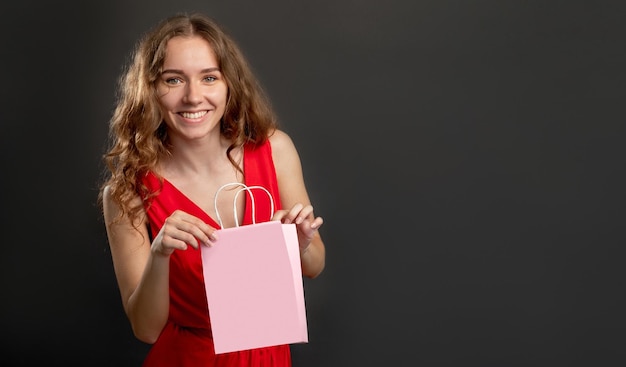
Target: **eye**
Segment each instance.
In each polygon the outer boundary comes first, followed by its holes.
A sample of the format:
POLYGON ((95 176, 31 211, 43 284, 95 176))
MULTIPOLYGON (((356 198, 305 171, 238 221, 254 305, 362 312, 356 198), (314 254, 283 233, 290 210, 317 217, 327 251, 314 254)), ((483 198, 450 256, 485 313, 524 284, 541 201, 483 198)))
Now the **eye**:
POLYGON ((176 77, 170 77, 172 78, 167 78, 163 81, 167 84, 170 85, 174 85, 182 83, 182 81, 180 78, 176 77))
POLYGON ((217 77, 213 76, 206 76, 204 79, 206 82, 211 83, 217 80, 217 77))

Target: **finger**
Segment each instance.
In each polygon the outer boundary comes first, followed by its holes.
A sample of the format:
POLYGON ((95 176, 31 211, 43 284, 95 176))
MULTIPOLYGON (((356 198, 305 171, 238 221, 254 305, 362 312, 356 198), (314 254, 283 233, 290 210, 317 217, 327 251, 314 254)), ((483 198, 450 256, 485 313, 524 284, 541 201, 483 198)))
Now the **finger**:
POLYGON ((173 239, 180 240, 197 249, 200 244, 203 243, 210 245, 210 240, 215 240, 216 237, 212 228, 198 218, 179 211, 174 213, 166 219, 164 226, 165 233, 173 239))
POLYGON ((313 208, 311 205, 307 205, 300 210, 296 217, 294 221, 297 225, 301 223, 306 219, 310 218, 313 212, 313 208))
POLYGON ((288 224, 294 222, 299 214, 303 208, 303 204, 297 203, 291 208, 287 214, 284 219, 284 223, 288 224))
POLYGON ((195 232, 196 237, 206 244, 211 246, 211 241, 216 241, 218 238, 216 231, 218 230, 210 226, 198 218, 193 217, 193 221, 190 223, 194 226, 199 230, 201 234, 199 235, 195 232))
POLYGON ((287 211, 285 210, 279 210, 275 212, 271 219, 273 221, 282 221, 282 220, 287 213, 287 211))
POLYGON ((166 234, 162 237, 161 246, 166 252, 172 252, 167 250, 186 250, 188 247, 188 240, 186 240, 177 236, 173 236, 166 234))
POLYGON ((187 245, 185 242, 171 236, 164 231, 165 227, 164 226, 161 232, 155 239, 150 249, 155 253, 161 254, 167 256, 171 255, 175 250, 187 250, 187 245))
POLYGON ((211 245, 211 241, 216 241, 217 239, 216 229, 210 226, 203 221, 199 218, 181 211, 176 214, 183 220, 181 221, 188 223, 189 225, 182 229, 187 231, 193 234, 199 242, 209 245, 211 245))
POLYGON ((313 229, 319 229, 323 223, 323 218, 321 217, 316 217, 312 223, 311 223, 310 227, 313 229))
POLYGON ((198 230, 196 226, 192 226, 188 223, 184 222, 180 222, 173 226, 168 226, 164 234, 163 240, 164 244, 174 247, 178 249, 186 249, 186 246, 189 245, 195 248, 198 248, 198 236, 203 236, 202 232, 198 230), (194 227, 197 234, 194 234, 194 227), (181 243, 186 244, 182 247, 181 243))

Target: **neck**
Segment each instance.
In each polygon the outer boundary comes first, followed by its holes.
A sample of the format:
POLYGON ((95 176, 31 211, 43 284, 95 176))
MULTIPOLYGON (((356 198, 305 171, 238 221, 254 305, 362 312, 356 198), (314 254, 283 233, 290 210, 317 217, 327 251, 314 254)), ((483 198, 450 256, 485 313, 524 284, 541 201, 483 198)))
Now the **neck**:
MULTIPOLYGON (((233 167, 226 154, 227 148, 231 143, 220 135, 219 136, 201 141, 187 141, 181 142, 173 140, 170 150, 170 155, 164 158, 160 165, 164 175, 172 175, 176 176, 183 175, 213 175, 226 169, 232 169, 233 167)), ((239 150, 235 149, 232 154, 236 161, 240 160, 241 154, 239 150)))

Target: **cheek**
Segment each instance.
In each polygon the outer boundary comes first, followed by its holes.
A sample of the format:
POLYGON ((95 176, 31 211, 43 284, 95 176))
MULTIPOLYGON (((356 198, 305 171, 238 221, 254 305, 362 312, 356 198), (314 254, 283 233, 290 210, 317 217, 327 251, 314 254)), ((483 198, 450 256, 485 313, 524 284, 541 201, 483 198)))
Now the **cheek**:
POLYGON ((217 88, 211 92, 210 98, 214 101, 214 103, 219 105, 221 106, 225 106, 227 100, 228 92, 227 87, 222 87, 224 88, 217 88))
POLYGON ((156 86, 156 94, 159 98, 163 98, 167 96, 170 93, 171 89, 163 83, 158 83, 156 86))
POLYGON ((163 91, 159 90, 159 103, 161 110, 165 112, 166 111, 170 110, 176 105, 178 101, 178 97, 170 90, 165 90, 163 91))

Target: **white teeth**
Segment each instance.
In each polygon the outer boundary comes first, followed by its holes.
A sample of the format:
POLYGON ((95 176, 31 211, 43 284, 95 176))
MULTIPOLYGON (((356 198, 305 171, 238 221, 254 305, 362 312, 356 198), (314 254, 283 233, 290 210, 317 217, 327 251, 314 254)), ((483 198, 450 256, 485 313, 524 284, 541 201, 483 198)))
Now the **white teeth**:
POLYGON ((185 118, 191 119, 195 119, 199 118, 203 116, 208 112, 206 111, 202 111, 193 113, 186 112, 182 112, 179 114, 185 118))

